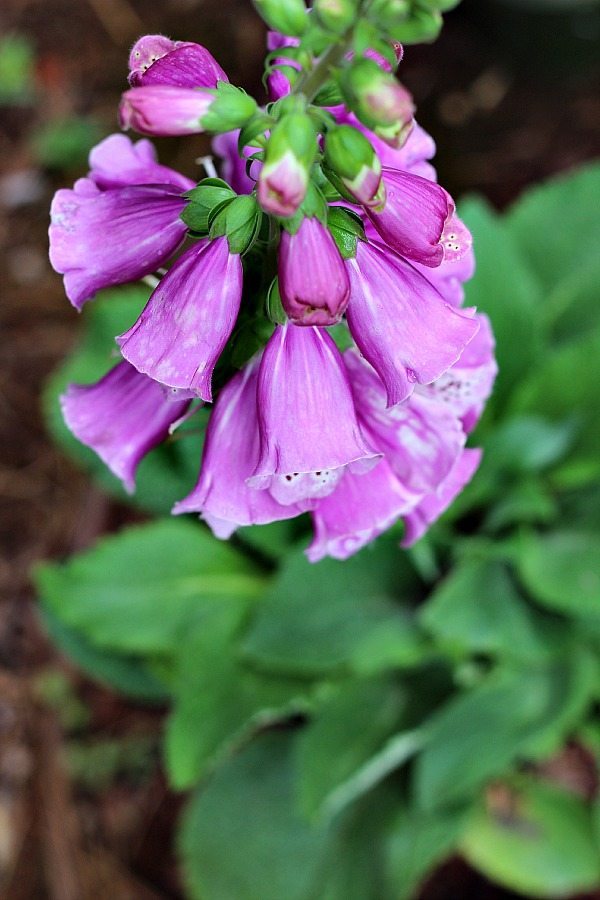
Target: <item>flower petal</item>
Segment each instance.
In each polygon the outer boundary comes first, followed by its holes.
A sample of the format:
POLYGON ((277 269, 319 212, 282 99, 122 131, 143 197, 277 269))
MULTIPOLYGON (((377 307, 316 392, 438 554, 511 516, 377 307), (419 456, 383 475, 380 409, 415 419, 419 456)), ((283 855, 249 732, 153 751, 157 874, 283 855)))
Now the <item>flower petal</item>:
POLYGON ((92 149, 89 160, 91 170, 89 176, 102 190, 129 185, 154 184, 171 185, 183 191, 187 191, 194 186, 194 182, 172 169, 157 162, 156 152, 150 141, 143 139, 134 143, 125 135, 118 133, 107 137, 92 149))

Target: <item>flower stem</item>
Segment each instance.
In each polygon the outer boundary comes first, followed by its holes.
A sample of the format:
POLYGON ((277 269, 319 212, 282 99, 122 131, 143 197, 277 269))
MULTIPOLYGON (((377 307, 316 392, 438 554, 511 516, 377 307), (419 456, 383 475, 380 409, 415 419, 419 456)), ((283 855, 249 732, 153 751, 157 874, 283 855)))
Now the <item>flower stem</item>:
POLYGON ((304 72, 291 93, 304 95, 310 103, 330 76, 331 71, 343 58, 350 48, 350 42, 353 32, 353 26, 343 34, 336 43, 331 45, 319 60, 315 67, 309 72, 304 72))

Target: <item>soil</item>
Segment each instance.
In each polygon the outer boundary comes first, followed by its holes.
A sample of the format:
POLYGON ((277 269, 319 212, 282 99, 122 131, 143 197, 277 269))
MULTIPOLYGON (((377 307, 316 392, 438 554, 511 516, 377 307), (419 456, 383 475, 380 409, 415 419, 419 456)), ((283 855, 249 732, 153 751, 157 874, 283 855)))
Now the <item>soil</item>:
MULTIPOLYGON (((103 496, 50 442, 42 422, 39 397, 44 381, 76 341, 79 323, 46 259, 48 208, 53 191, 84 172, 80 165, 42 160, 34 145, 39 131, 71 115, 89 117, 104 134, 116 129, 115 106, 124 84, 128 47, 139 34, 157 32, 203 43, 213 51, 234 81, 259 95, 264 30, 248 1, 232 0, 3 0, 0 9, 0 33, 26 36, 35 52, 34 83, 30 95, 0 108, 0 263, 2 344, 0 350, 0 531, 4 552, 0 565, 0 893, 9 900, 92 900, 110 895, 115 900, 154 900, 183 897, 171 849, 174 823, 183 800, 168 790, 156 753, 164 714, 130 704, 77 672, 50 645, 37 618, 29 571, 37 559, 64 557, 93 543, 102 534, 132 520, 136 514, 103 496), (134 764, 86 777, 65 764, 65 755, 105 747, 109 743, 133 747, 134 764)), ((437 137, 440 180, 456 195, 479 190, 498 208, 508 204, 527 185, 600 154, 600 69, 597 64, 600 11, 584 8, 570 15, 525 13, 498 0, 466 0, 449 18, 438 43, 407 50, 401 76, 416 98, 421 123, 437 137)), ((490 884, 456 858, 439 870, 425 886, 421 900, 516 897, 490 884)), ((193 174, 193 159, 208 149, 202 137, 179 142, 161 141, 161 155, 166 162, 193 174)), ((559 776, 585 780, 585 767, 568 757, 557 762, 559 776)))

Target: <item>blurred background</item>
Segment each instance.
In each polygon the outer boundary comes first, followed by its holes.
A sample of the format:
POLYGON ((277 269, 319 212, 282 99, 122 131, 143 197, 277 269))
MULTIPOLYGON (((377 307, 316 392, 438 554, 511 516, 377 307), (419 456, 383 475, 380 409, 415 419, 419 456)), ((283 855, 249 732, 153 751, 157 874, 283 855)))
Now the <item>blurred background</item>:
MULTIPOLYGON (((168 791, 157 760, 162 714, 141 709, 78 675, 51 647, 37 623, 28 573, 34 560, 69 555, 139 514, 110 500, 53 446, 42 425, 39 396, 44 380, 77 340, 79 322, 47 260, 48 209, 53 191, 84 174, 89 147, 117 128, 116 104, 125 84, 128 48, 141 33, 157 33, 206 44, 235 82, 260 98, 264 29, 248 0, 2 0, 0 7, 0 267, 2 339, 0 349, 0 527, 4 552, 0 565, 0 895, 10 900, 104 898, 145 900, 182 897, 170 846, 180 800, 168 791)), ((501 210, 531 184, 600 155, 600 6, 583 0, 466 0, 448 16, 441 38, 434 45, 409 48, 399 74, 416 98, 419 121, 437 140, 440 180, 456 197, 479 191, 501 210)), ((426 886, 422 898, 513 897, 455 860, 426 886)), ((209 150, 202 136, 182 141, 158 141, 162 161, 195 177, 194 159, 209 150)))

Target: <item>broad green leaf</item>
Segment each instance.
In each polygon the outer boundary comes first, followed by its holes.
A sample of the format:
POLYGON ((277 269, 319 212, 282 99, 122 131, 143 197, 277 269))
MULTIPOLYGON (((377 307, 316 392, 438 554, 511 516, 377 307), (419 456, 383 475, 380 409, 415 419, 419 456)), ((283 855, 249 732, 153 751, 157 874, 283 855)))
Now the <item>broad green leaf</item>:
POLYGON ((545 646, 536 633, 532 613, 518 592, 505 566, 501 562, 482 558, 466 559, 459 563, 431 594, 420 613, 421 622, 442 644, 463 652, 485 653, 526 659, 544 652, 545 646))
POLYGON ((600 281, 600 256, 596 253, 588 258, 579 266, 557 282, 554 288, 548 295, 544 312, 544 319, 550 326, 552 338, 560 343, 582 337, 592 328, 597 328, 600 323, 599 285, 600 281))
POLYGON ((133 498, 126 494, 121 484, 91 449, 81 444, 64 425, 58 398, 70 382, 88 384, 95 382, 119 361, 114 338, 135 321, 148 297, 150 289, 142 285, 134 285, 103 292, 86 306, 83 313, 83 331, 80 343, 50 379, 44 392, 43 401, 46 420, 54 439, 106 489, 123 501, 132 502, 154 513, 164 514, 169 512, 174 502, 189 493, 197 478, 202 449, 203 435, 202 430, 206 423, 206 411, 197 412, 187 430, 183 429, 164 444, 150 452, 141 463, 136 478, 137 489, 133 498))
POLYGON ((42 603, 63 625, 82 633, 95 647, 133 654, 167 654, 174 650, 190 616, 211 611, 215 606, 254 600, 264 590, 264 581, 255 568, 229 545, 215 540, 205 529, 193 523, 179 520, 166 521, 130 528, 100 541, 97 545, 63 564, 45 563, 38 567, 36 580, 42 603))
POLYGON ((543 302, 541 286, 522 254, 518 242, 514 240, 503 222, 483 200, 472 198, 461 204, 460 214, 474 235, 477 264, 475 276, 466 286, 466 306, 476 306, 490 317, 496 339, 496 349, 499 371, 491 403, 495 406, 506 399, 508 393, 527 371, 535 367, 540 356, 542 339, 539 312, 543 302), (519 349, 515 345, 515 335, 519 335, 519 349))
POLYGON ((414 897, 420 884, 431 870, 453 851, 463 830, 466 818, 466 811, 463 807, 427 813, 409 806, 402 806, 390 828, 387 866, 395 900, 409 900, 414 897))
POLYGON ((554 786, 529 780, 512 790, 506 787, 489 796, 487 807, 481 802, 471 816, 460 846, 469 862, 489 878, 510 889, 529 896, 553 899, 600 888, 600 856, 594 837, 591 812, 581 799, 554 786))
POLYGON ((506 226, 542 283, 545 290, 554 288, 564 276, 587 264, 596 255, 600 237, 600 214, 598 202, 600 191, 600 164, 594 163, 562 175, 532 189, 525 193, 509 211, 505 217, 506 226))
POLYGON ((600 618, 600 532, 571 530, 539 534, 529 533, 522 538, 518 560, 520 575, 526 587, 537 600, 554 609, 572 616, 595 616, 600 618))
POLYGON ((345 562, 326 560, 311 566, 300 552, 289 556, 272 583, 243 644, 244 654, 262 668, 302 676, 319 676, 350 671, 355 668, 361 671, 376 671, 379 663, 382 668, 414 664, 421 656, 421 638, 409 612, 394 600, 396 596, 408 601, 419 592, 418 581, 408 561, 391 541, 381 540, 345 562))
POLYGON ((485 449, 485 460, 481 468, 493 470, 518 473, 537 472, 555 464, 566 454, 574 442, 576 430, 573 421, 568 419, 556 423, 537 415, 522 415, 512 417, 501 423, 486 440, 485 449))
POLYGON ((484 526, 486 530, 496 531, 520 524, 547 524, 557 519, 559 515, 558 503, 541 479, 525 477, 519 480, 499 493, 499 498, 490 509, 484 520, 484 526))
POLYGON ((502 669, 492 673, 483 683, 463 694, 454 697, 432 718, 428 731, 428 743, 416 764, 416 793, 419 804, 425 811, 468 799, 487 781, 506 772, 517 758, 542 758, 554 752, 577 725, 588 707, 596 685, 597 669, 594 659, 581 648, 574 646, 566 657, 538 667, 502 669))
POLYGON ((280 731, 264 734, 249 744, 242 752, 226 761, 207 784, 192 796, 185 813, 178 842, 190 897, 199 900, 309 900, 318 896, 317 876, 325 849, 326 831, 311 824, 295 810, 294 781, 292 765, 293 733, 280 731))
POLYGON ((205 771, 260 727, 286 717, 306 708, 307 683, 283 677, 274 678, 254 671, 240 662, 235 643, 243 610, 228 605, 203 616, 196 628, 192 627, 182 640, 177 653, 177 672, 174 685, 174 708, 168 723, 166 742, 167 769, 174 787, 178 789, 188 788, 198 781, 205 771))
POLYGON ((150 669, 151 662, 147 659, 133 656, 112 654, 104 650, 100 651, 88 640, 76 631, 64 625, 56 615, 47 608, 42 611, 43 623, 51 639, 69 659, 93 678, 126 695, 150 702, 162 702, 166 700, 169 693, 165 684, 154 675, 150 669))
POLYGON ((318 706, 309 723, 302 731, 297 742, 297 761, 300 805, 309 817, 320 813, 334 792, 357 772, 359 768, 381 749, 384 743, 400 725, 401 715, 408 699, 400 686, 389 679, 380 678, 360 681, 344 681, 325 702, 318 706))

